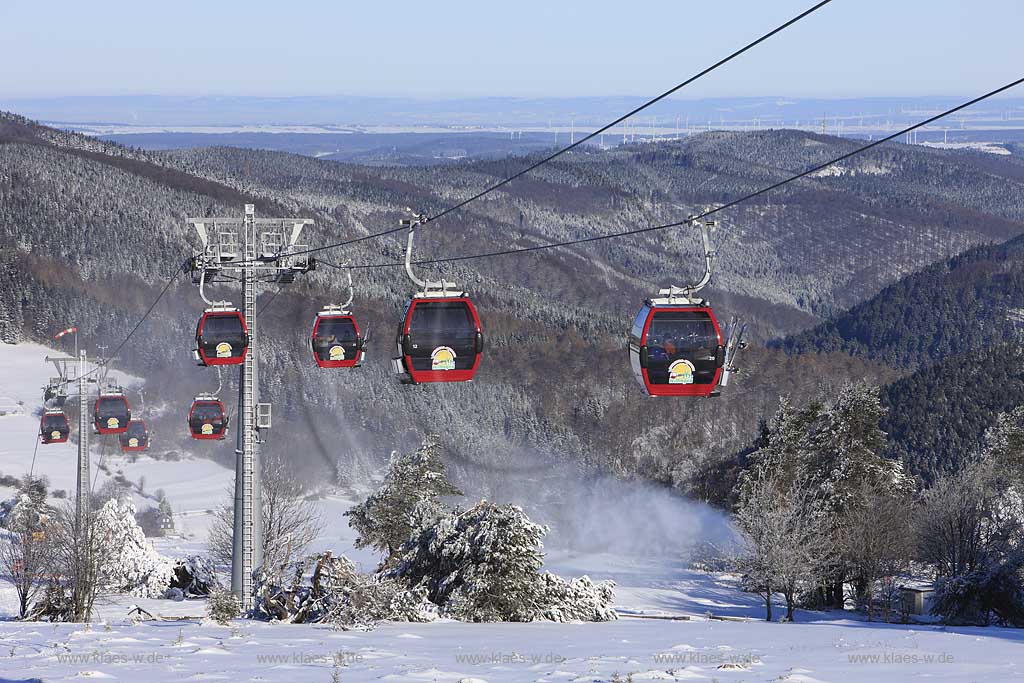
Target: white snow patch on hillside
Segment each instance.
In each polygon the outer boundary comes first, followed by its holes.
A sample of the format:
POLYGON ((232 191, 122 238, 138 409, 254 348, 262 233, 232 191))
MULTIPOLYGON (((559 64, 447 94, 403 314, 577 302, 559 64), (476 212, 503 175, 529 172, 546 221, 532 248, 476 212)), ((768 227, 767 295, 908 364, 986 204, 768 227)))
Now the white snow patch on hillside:
MULTIPOLYGON (((0 345, 0 395, 25 404, 23 413, 0 416, 0 473, 19 477, 29 471, 35 450, 34 473, 48 476, 51 490, 60 489, 73 496, 76 484, 77 443, 37 445, 38 439, 39 415, 43 407, 42 388, 55 373, 53 367, 44 360, 47 355, 61 355, 59 351, 35 344, 0 345)), ((111 473, 122 472, 129 481, 136 482, 145 478, 144 490, 148 495, 160 488, 165 491, 175 513, 181 513, 190 533, 204 543, 209 520, 206 510, 223 500, 234 478, 231 471, 207 459, 187 457, 180 461, 155 460, 142 454, 133 464, 117 450, 112 437, 91 435, 91 476, 96 490, 110 477, 96 468, 107 439, 104 461, 111 473)), ((141 386, 142 380, 123 373, 111 372, 110 378, 132 390, 141 386)), ((156 504, 153 500, 135 493, 135 502, 139 509, 156 504)), ((5 498, 13 494, 12 488, 0 487, 0 497, 5 498)), ((78 427, 75 422, 72 426, 73 437, 78 427)))
POLYGON ((999 143, 993 142, 954 142, 950 143, 938 142, 925 142, 919 143, 923 146, 936 149, 951 150, 967 150, 993 154, 998 155, 1010 155, 1011 153, 1006 147, 999 143))

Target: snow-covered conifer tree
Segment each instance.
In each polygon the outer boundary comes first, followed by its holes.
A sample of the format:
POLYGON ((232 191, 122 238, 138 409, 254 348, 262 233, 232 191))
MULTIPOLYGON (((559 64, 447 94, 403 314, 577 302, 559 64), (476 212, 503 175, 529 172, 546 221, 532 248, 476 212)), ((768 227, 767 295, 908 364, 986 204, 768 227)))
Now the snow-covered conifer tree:
POLYGON ((111 499, 98 511, 95 521, 97 534, 103 537, 108 554, 103 563, 101 586, 106 590, 129 593, 141 597, 160 597, 169 586, 174 576, 173 567, 169 561, 156 552, 136 521, 134 504, 127 498, 122 501, 111 499))
POLYGON ((462 494, 448 479, 436 440, 430 439, 414 452, 401 455, 393 454, 383 485, 365 501, 346 512, 350 525, 358 532, 357 547, 373 547, 386 554, 385 561, 396 553, 422 521, 439 517, 445 510, 438 498, 462 494))

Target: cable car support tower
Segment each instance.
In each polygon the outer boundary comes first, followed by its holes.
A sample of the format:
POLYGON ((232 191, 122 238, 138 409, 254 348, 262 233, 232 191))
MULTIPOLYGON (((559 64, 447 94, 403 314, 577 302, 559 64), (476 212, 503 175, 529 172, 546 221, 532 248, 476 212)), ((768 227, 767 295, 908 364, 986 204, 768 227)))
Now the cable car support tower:
POLYGON ((58 377, 51 379, 47 389, 62 392, 65 398, 67 394, 66 387, 73 383, 77 383, 79 400, 76 494, 76 512, 75 523, 76 535, 82 530, 85 517, 89 509, 90 483, 90 471, 89 439, 92 426, 90 419, 92 411, 89 405, 89 397, 88 384, 99 382, 88 368, 89 364, 85 349, 78 351, 77 357, 45 357, 45 361, 52 363, 57 370, 58 377))
POLYGON ((315 260, 306 255, 306 247, 297 243, 303 228, 314 221, 302 218, 256 218, 254 205, 246 203, 243 217, 208 217, 187 219, 198 235, 201 245, 189 262, 193 283, 198 285, 204 301, 213 308, 229 308, 231 303, 210 301, 203 290, 207 284, 242 281, 243 313, 249 336, 249 349, 239 369, 233 528, 231 591, 248 611, 252 606, 253 573, 262 563, 263 555, 260 473, 260 445, 264 440, 261 433, 271 427, 271 405, 260 402, 258 358, 259 340, 256 303, 260 283, 269 282, 285 285, 294 281, 296 275, 315 269, 315 260))

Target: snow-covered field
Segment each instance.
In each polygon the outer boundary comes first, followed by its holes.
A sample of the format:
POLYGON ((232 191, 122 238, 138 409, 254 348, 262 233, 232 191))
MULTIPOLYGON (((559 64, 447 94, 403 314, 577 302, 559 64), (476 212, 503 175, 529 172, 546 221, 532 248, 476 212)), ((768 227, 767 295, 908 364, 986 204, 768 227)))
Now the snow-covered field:
MULTIPOLYGON (((102 596, 92 625, 15 622, 13 590, 0 585, 0 682, 100 679, 131 681, 303 681, 590 682, 619 680, 794 681, 1024 681, 1024 630, 870 624, 841 613, 798 613, 798 624, 765 624, 759 599, 738 591, 732 578, 687 570, 677 556, 643 557, 615 546, 599 554, 551 550, 547 568, 567 576, 584 575, 617 581, 616 602, 622 616, 617 622, 597 624, 468 624, 446 621, 423 624, 388 624, 369 632, 344 632, 314 625, 276 625, 238 620, 228 628, 203 621, 204 602, 131 599, 123 596, 102 596), (178 620, 131 622, 127 615, 135 603, 152 613, 178 620), (688 620, 652 619, 672 615, 688 620)), ((130 481, 145 476, 147 491, 163 488, 174 509, 178 535, 156 540, 157 549, 174 558, 204 548, 211 508, 223 501, 233 479, 231 471, 202 458, 167 463, 143 456, 134 464, 118 456, 107 456, 111 471, 122 470, 130 481)), ((51 373, 42 361, 48 350, 38 345, 0 346, 0 426, 0 473, 21 476, 31 465, 41 388, 51 373)), ((335 495, 318 502, 329 524, 315 545, 348 555, 370 570, 376 560, 370 553, 352 549, 353 534, 341 515, 354 501, 335 495)), ((74 489, 75 446, 68 444, 38 448, 34 472, 47 474, 53 488, 74 489)), ((11 488, 0 488, 1 497, 10 497, 11 488)), ((99 471, 98 487, 107 475, 99 471)))

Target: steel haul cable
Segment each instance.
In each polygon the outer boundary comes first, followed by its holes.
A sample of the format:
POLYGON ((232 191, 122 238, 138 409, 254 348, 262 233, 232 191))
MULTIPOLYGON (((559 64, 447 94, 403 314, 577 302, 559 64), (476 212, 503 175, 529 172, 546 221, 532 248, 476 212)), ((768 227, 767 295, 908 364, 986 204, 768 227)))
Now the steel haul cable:
MULTIPOLYGON (((1024 83, 1024 77, 899 131, 857 148, 849 152, 739 198, 680 221, 619 232, 560 242, 460 256, 414 261, 414 265, 430 265, 525 253, 600 241, 678 227, 688 224, 692 220, 698 220, 732 207, 784 186, 906 134, 1024 83)), ((352 269, 378 268, 404 266, 404 262, 389 262, 385 263, 352 265, 352 269)))
MULTIPOLYGON (((816 4, 680 83, 671 88, 569 145, 556 151, 521 170, 489 186, 483 190, 425 219, 424 224, 437 220, 487 195, 543 165, 557 158, 659 102, 735 59, 760 44, 831 3, 833 0, 822 0, 816 4)), ((318 247, 301 250, 281 255, 286 256, 297 256, 330 250, 390 235, 406 229, 399 227, 318 247)))

